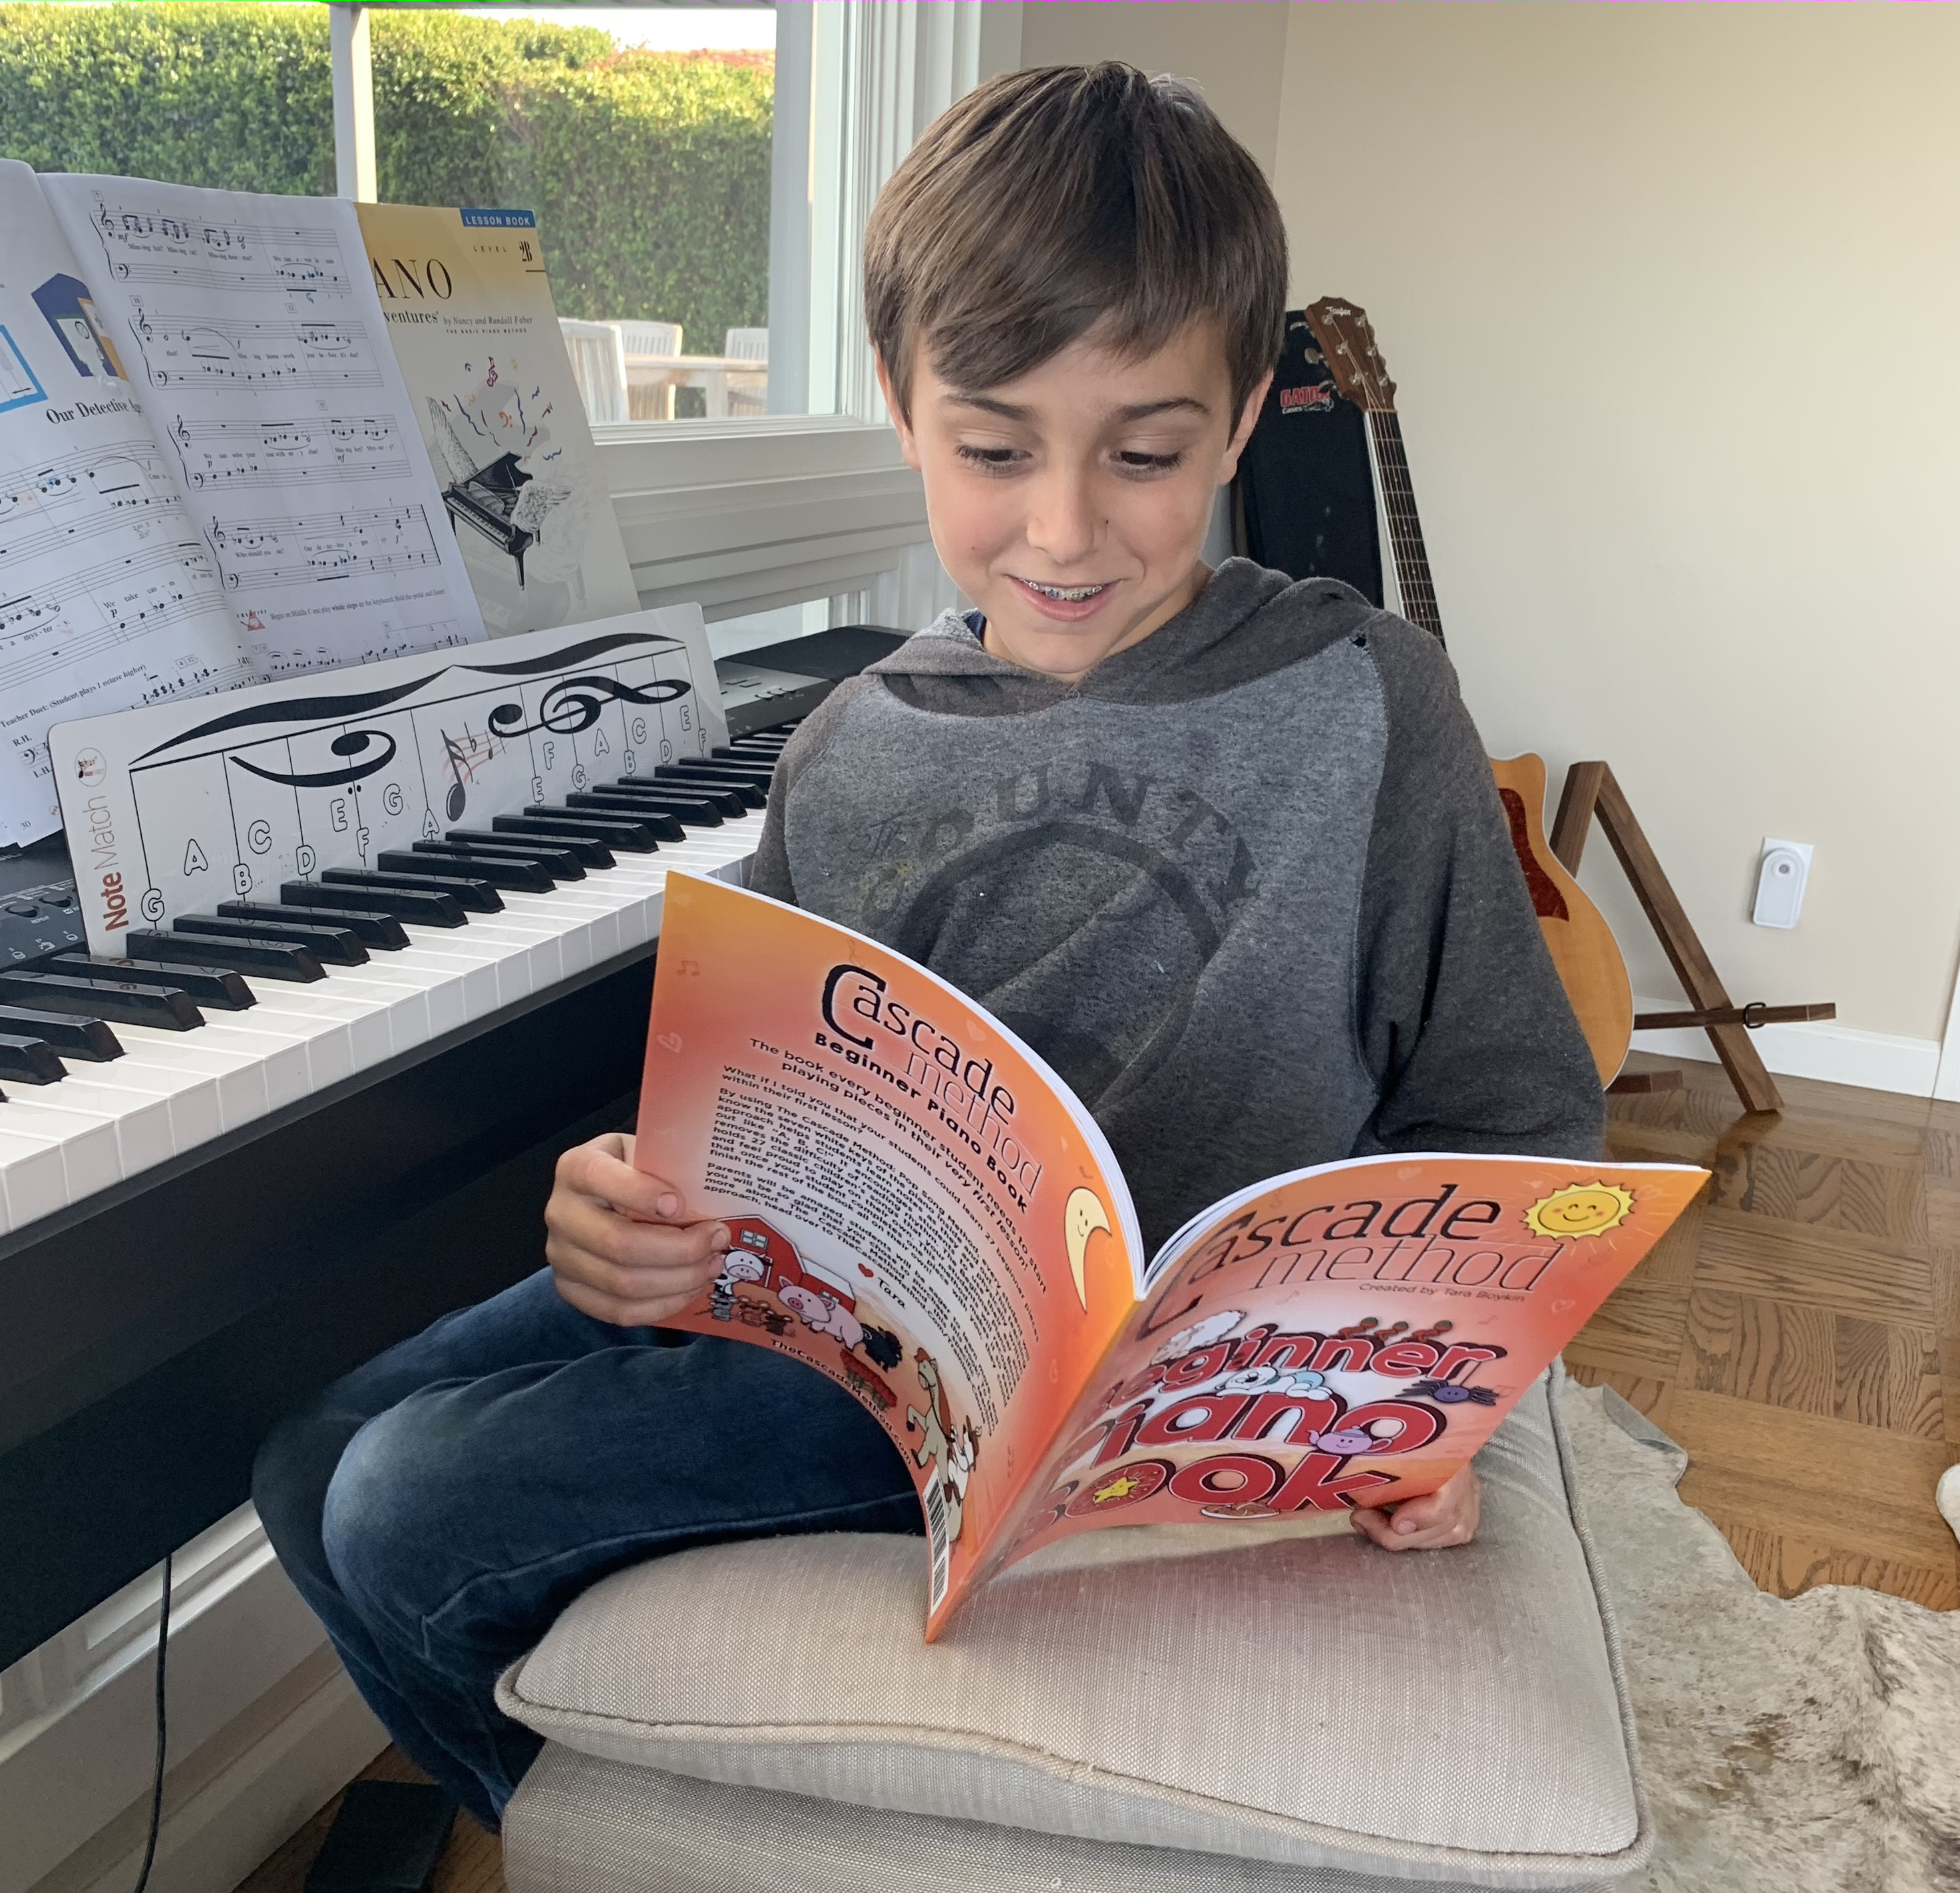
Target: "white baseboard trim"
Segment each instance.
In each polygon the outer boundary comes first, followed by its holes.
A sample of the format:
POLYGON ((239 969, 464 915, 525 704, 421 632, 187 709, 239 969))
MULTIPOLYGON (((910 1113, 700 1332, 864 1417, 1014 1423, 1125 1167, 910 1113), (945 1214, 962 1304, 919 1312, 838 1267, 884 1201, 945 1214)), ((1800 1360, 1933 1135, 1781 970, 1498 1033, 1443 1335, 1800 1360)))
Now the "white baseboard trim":
MULTIPOLYGON (((229 1893, 387 1746, 388 1735, 359 1697, 345 1669, 335 1660, 319 1665, 323 1679, 270 1728, 256 1729, 234 1753, 177 1797, 168 1793, 148 1893, 229 1893)), ((123 1844, 118 1855, 85 1877, 62 1874, 67 1886, 46 1885, 36 1893, 125 1893, 134 1883, 147 1833, 148 1803, 138 1803, 90 1850, 96 1866, 116 1841, 123 1844)))
MULTIPOLYGON (((168 1682, 170 1745, 161 1828, 150 1893, 228 1893, 386 1747, 387 1735, 361 1701, 318 1623, 281 1570, 250 1510, 237 1517, 244 1533, 211 1583, 187 1573, 181 1610, 172 1615, 168 1682)), ((147 1833, 154 1750, 154 1625, 40 1714, 0 1736, 0 1893, 124 1893, 133 1884, 147 1833)))
MULTIPOLYGON (((1773 1073, 1927 1097, 1933 1097, 1942 1053, 1939 1041, 1859 1031, 1832 1022, 1763 1026, 1751 1035, 1765 1066, 1773 1073)), ((1663 1056, 1713 1062, 1714 1050, 1705 1031, 1690 1029, 1635 1033, 1633 1049, 1663 1056)), ((1636 999, 1636 1011, 1643 1012, 1682 1009, 1685 1001, 1636 999)))

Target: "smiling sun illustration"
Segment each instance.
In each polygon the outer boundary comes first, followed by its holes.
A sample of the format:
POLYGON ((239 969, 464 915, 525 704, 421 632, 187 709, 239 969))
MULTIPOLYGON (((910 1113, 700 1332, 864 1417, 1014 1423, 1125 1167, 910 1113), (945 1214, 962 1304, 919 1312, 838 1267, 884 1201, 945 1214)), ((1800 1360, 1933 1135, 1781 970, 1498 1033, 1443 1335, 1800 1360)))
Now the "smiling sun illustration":
POLYGON ((1613 1185, 1598 1183, 1564 1187, 1532 1205, 1526 1212, 1526 1221, 1532 1230, 1542 1237, 1580 1238, 1599 1235, 1618 1225, 1632 1213, 1634 1202, 1631 1193, 1613 1185))

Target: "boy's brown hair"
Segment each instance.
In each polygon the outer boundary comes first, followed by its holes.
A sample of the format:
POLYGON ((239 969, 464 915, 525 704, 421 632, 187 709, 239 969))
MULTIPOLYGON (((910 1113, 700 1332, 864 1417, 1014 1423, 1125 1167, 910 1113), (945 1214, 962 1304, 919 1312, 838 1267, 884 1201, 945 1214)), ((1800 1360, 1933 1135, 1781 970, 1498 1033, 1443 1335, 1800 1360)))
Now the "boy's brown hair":
POLYGON ((1189 84, 1108 63, 1034 69, 994 78, 963 97, 931 125, 884 187, 870 218, 865 243, 865 310, 871 338, 889 373, 899 409, 908 416, 915 367, 921 347, 940 377, 968 391, 1001 386, 1038 367, 1090 330, 1119 354, 1148 355, 1194 319, 1212 319, 1221 331, 1237 413, 1282 351, 1287 274, 1286 238, 1278 207, 1260 170, 1189 84))

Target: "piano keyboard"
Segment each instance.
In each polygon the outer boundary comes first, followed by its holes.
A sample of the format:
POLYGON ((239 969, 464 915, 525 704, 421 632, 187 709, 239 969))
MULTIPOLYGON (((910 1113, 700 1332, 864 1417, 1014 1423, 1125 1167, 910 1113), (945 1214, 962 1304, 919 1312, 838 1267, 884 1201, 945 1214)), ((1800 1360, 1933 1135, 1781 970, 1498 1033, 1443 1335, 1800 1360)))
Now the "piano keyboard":
POLYGON ((91 961, 78 948, 0 968, 0 1234, 15 1231, 382 1066, 413 1054, 641 951, 658 937, 666 876, 672 869, 741 881, 754 851, 771 771, 793 725, 738 737, 705 758, 625 780, 383 856, 373 873, 331 870, 317 882, 286 882, 278 898, 220 903, 208 913, 177 916, 167 932, 132 934, 128 961, 91 961))

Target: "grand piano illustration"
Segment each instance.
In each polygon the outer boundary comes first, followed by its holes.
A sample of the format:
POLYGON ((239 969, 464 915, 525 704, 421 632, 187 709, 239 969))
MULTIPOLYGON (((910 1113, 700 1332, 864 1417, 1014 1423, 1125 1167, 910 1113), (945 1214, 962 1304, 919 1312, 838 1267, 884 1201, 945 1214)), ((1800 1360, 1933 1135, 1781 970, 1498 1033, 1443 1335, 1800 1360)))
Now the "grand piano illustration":
POLYGON ((523 468, 518 453, 506 450, 482 462, 461 437, 443 403, 433 396, 426 398, 431 423, 431 443, 445 484, 441 495, 453 520, 474 529, 513 558, 520 589, 524 584, 524 555, 539 538, 549 513, 571 497, 571 488, 539 481, 523 468))

